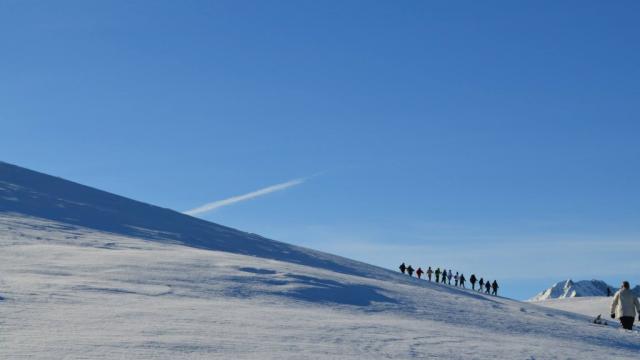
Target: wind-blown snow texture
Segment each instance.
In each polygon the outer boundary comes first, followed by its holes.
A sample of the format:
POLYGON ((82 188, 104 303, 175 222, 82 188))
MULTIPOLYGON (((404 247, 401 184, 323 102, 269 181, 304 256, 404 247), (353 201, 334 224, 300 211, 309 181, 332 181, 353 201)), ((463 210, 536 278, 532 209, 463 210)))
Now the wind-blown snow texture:
POLYGON ((416 280, 379 268, 343 258, 274 241, 249 234, 5 164, 0 164, 0 291, 0 359, 114 359, 200 359, 223 358, 289 359, 297 358, 432 358, 455 359, 478 358, 522 359, 573 358, 579 359, 636 358, 640 348, 640 334, 589 324, 586 316, 416 280))
POLYGON ((610 289, 612 295, 618 289, 600 280, 584 280, 575 282, 570 279, 569 280, 558 282, 553 285, 549 288, 539 293, 528 301, 540 301, 550 299, 560 299, 578 297, 607 296, 607 289, 610 289))

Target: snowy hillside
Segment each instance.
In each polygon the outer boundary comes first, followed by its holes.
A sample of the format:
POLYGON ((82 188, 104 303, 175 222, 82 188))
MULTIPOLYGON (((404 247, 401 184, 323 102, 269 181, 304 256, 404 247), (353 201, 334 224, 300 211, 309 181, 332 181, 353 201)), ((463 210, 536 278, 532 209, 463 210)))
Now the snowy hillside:
POLYGON ((185 359, 244 358, 267 359, 334 358, 346 359, 415 358, 469 359, 474 358, 523 359, 571 358, 588 359, 617 358, 635 359, 640 349, 640 334, 589 324, 590 317, 414 279, 373 266, 327 254, 274 241, 30 171, 5 164, 0 164, 0 359, 185 359))
MULTIPOLYGON (((594 296, 596 297, 582 297, 542 300, 536 304, 551 308, 573 312, 584 315, 594 317, 600 314, 607 320, 610 320, 609 316, 610 312, 610 306, 612 302, 612 297, 594 296)), ((611 324, 618 324, 615 319, 611 324)))
MULTIPOLYGON (((610 308, 613 298, 614 297, 608 297, 605 295, 574 297, 556 298, 552 298, 536 301, 536 304, 539 305, 551 308, 568 311, 592 317, 599 315, 601 315, 607 320, 609 320, 610 308)), ((640 296, 639 289, 640 291, 640 286, 636 286, 632 291, 640 296)), ((619 289, 612 288, 612 295, 619 289)), ((615 320, 611 324, 618 324, 615 320)))
POLYGON ((215 250, 303 264, 349 274, 362 275, 388 276, 385 272, 358 262, 341 260, 337 261, 336 257, 264 238, 255 234, 248 233, 212 223, 171 210, 150 205, 9 164, 0 161, 0 211, 17 213, 69 224, 70 226, 79 225, 100 231, 166 243, 181 244, 204 249, 215 250))
POLYGON ((568 280, 559 282, 547 289, 539 293, 528 301, 540 301, 550 299, 560 299, 577 297, 608 296, 607 289, 609 289, 612 294, 618 289, 600 280, 587 280, 574 282, 570 279, 568 280))

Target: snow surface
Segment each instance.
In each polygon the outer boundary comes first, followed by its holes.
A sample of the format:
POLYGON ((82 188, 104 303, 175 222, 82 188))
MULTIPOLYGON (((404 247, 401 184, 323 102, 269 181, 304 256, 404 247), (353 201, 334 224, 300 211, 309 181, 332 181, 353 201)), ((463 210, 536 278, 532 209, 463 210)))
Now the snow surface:
MULTIPOLYGON (((610 308, 613 297, 608 297, 597 296, 593 297, 582 297, 558 299, 550 299, 537 302, 538 305, 556 309, 568 311, 589 316, 593 318, 600 314, 607 321, 611 320, 609 316, 610 312, 610 308)), ((617 319, 611 322, 617 323, 617 319)))
POLYGON ((540 301, 550 299, 560 299, 578 297, 607 296, 607 289, 609 288, 612 294, 616 292, 616 288, 600 280, 584 280, 575 282, 570 279, 556 283, 549 288, 539 293, 528 301, 540 301))
POLYGON ((197 219, 12 166, 0 162, 0 355, 0 359, 298 359, 302 358, 377 359, 387 358, 498 359, 637 359, 640 352, 640 333, 589 324, 591 317, 427 282, 355 261, 267 239, 197 219))

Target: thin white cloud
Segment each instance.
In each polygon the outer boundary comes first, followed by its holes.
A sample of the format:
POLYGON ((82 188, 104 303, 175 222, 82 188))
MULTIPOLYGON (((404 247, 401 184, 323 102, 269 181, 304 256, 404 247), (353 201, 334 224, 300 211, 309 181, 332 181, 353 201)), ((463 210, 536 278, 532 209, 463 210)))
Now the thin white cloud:
POLYGON ((282 183, 266 187, 246 194, 235 196, 229 198, 208 203, 193 209, 185 211, 182 213, 193 216, 198 215, 226 206, 240 202, 253 199, 262 196, 275 192, 284 190, 291 187, 304 183, 308 178, 298 178, 282 183))

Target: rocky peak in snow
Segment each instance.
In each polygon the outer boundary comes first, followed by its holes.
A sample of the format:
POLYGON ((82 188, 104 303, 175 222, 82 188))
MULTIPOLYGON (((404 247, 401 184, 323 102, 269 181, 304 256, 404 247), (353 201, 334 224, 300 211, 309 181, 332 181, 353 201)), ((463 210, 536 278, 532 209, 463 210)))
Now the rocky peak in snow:
MULTIPOLYGON (((553 286, 539 293, 528 301, 540 301, 550 299, 556 299, 591 296, 607 296, 608 294, 607 289, 610 289, 612 295, 618 289, 600 280, 586 280, 574 282, 570 279, 555 283, 553 286)), ((640 286, 636 286, 637 289, 640 293, 640 286)))

